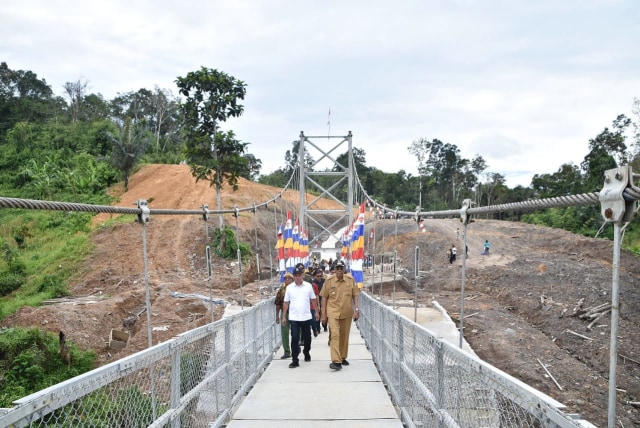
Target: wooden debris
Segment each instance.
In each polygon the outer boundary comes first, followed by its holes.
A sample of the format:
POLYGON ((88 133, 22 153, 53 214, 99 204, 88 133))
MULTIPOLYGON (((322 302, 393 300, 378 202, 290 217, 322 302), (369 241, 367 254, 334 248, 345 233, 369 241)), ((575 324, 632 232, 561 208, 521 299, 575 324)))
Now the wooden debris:
POLYGON ((575 332, 571 330, 567 329, 565 331, 571 334, 586 340, 593 340, 593 339, 583 335, 575 332))
POLYGON ((541 359, 537 359, 538 363, 540 364, 547 374, 553 381, 560 390, 564 390, 562 388, 553 376, 549 371, 545 365, 539 360, 541 359))
POLYGON ((591 331, 591 330, 593 326, 601 317, 610 312, 611 309, 610 308, 603 312, 602 312, 596 317, 593 320, 587 327, 587 331, 591 331))
POLYGON ((573 309, 573 315, 576 315, 581 309, 584 303, 585 298, 583 298, 579 300, 576 305, 573 309))
POLYGON ((478 312, 477 312, 464 316, 464 319, 474 316, 480 313, 478 312))
POLYGON ((577 311, 575 315, 576 315, 583 319, 587 319, 592 320, 603 312, 611 309, 611 303, 606 303, 590 308, 577 311))
POLYGON ((623 360, 624 361, 628 360, 633 362, 639 365, 640 365, 640 361, 638 361, 636 360, 621 354, 618 354, 623 360))
POLYGON ((91 304, 100 301, 108 299, 110 297, 104 296, 88 295, 90 296, 69 297, 65 297, 45 300, 41 303, 44 305, 69 304, 83 305, 81 304, 91 304))

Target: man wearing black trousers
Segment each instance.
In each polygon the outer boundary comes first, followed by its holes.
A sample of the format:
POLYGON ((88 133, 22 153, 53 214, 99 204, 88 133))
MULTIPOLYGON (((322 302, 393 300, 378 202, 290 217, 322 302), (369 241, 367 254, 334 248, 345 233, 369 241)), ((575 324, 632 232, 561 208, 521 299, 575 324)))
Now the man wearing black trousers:
MULTIPOLYGON (((304 344, 304 357, 306 362, 311 361, 310 351, 311 347, 311 325, 312 321, 311 306, 315 311, 315 319, 319 320, 319 314, 318 299, 314 292, 311 284, 303 280, 304 270, 301 268, 296 268, 293 272, 294 282, 287 287, 285 294, 284 301, 283 312, 289 314, 289 321, 291 333, 291 340, 292 362, 289 367, 294 368, 299 366, 299 359, 300 347, 299 340, 301 334, 304 344)), ((287 321, 284 316, 282 322, 284 326, 287 321)))

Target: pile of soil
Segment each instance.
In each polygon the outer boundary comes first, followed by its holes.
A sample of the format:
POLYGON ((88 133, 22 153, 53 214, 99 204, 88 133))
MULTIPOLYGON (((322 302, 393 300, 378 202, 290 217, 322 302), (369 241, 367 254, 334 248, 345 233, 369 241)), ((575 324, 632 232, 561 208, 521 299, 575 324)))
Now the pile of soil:
MULTIPOLYGON (((608 240, 587 238, 560 230, 519 223, 477 219, 468 226, 464 314, 464 335, 479 357, 568 406, 566 412, 575 413, 599 426, 606 426, 608 389, 610 312, 594 321, 582 317, 588 309, 611 302, 612 266, 612 243, 608 240), (491 242, 490 255, 481 255, 485 238, 491 242)), ((241 240, 260 250, 240 272, 236 262, 213 257, 211 281, 206 264, 205 249, 219 216, 211 216, 207 226, 200 215, 154 215, 144 229, 146 233, 153 344, 163 342, 179 334, 220 318, 225 306, 204 300, 210 296, 217 302, 251 305, 272 295, 276 274, 272 271, 276 230, 288 210, 298 212, 299 193, 288 190, 278 202, 238 216, 241 240)), ((142 225, 137 223, 105 222, 116 215, 102 214, 95 216, 94 251, 69 287, 72 295, 36 308, 26 307, 1 322, 0 326, 37 326, 53 332, 63 331, 69 340, 83 348, 95 350, 101 365, 145 349, 148 345, 142 225), (108 346, 111 329, 131 334, 127 346, 121 350, 108 346)), ((457 320, 461 309, 461 273, 464 229, 457 219, 427 219, 425 232, 419 232, 414 220, 381 220, 368 223, 367 228, 375 227, 377 252, 398 250, 400 264, 412 272, 415 247, 420 246, 420 277, 402 280, 394 295, 389 280, 380 285, 369 277, 365 279, 367 291, 388 300, 411 300, 417 283, 419 304, 427 307, 435 299, 457 320), (450 265, 446 254, 453 244, 458 247, 458 260, 450 265)), ((621 257, 620 290, 621 305, 618 338, 618 419, 622 427, 639 426, 640 376, 639 304, 640 260, 624 251, 621 257)), ((121 194, 116 206, 133 207, 137 199, 146 199, 152 209, 199 209, 206 203, 211 211, 216 209, 215 189, 205 182, 196 183, 187 165, 148 165, 132 176, 128 192, 121 194)), ((222 209, 251 207, 277 195, 281 190, 241 179, 236 192, 225 186, 222 196, 222 209)), ((313 209, 339 209, 333 200, 319 200, 313 209)), ((235 228, 237 218, 225 214, 224 222, 235 228)))

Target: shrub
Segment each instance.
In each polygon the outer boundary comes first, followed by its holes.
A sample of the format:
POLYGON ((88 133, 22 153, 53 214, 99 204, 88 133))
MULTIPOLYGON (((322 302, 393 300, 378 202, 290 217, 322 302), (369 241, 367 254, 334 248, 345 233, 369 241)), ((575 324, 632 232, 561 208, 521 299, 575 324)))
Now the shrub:
POLYGON ((59 354, 59 344, 57 335, 35 328, 29 329, 12 328, 0 330, 0 369, 0 378, 3 378, 0 390, 0 407, 11 407, 11 403, 15 400, 93 369, 95 364, 96 356, 95 351, 80 351, 74 343, 66 342, 70 349, 70 364, 65 363, 59 354))
POLYGON ((6 295, 19 288, 26 283, 26 279, 24 275, 14 273, 5 271, 0 273, 0 296, 6 295))
MULTIPOLYGON (((216 229, 214 239, 214 248, 217 256, 227 259, 232 259, 237 258, 237 253, 238 247, 233 229, 226 227, 223 230, 216 229)), ((239 248, 240 246, 241 259, 245 262, 251 254, 250 246, 246 243, 240 243, 239 248)))

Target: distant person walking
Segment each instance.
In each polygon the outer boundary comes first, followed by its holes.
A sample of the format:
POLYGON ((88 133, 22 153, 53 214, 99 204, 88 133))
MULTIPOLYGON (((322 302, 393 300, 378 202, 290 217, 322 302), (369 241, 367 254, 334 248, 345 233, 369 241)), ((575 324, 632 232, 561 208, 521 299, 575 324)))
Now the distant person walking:
POLYGON ((449 263, 452 264, 456 261, 457 253, 457 249, 454 244, 452 246, 449 252, 450 256, 449 259, 449 263))
POLYGON ((485 240, 484 245, 484 249, 482 253, 482 255, 489 255, 490 245, 488 240, 485 240))
POLYGON ((331 360, 330 368, 334 370, 341 370, 343 365, 348 367, 349 363, 347 359, 348 353, 349 337, 352 321, 360 318, 358 297, 360 290, 357 286, 353 277, 344 273, 345 265, 343 261, 337 261, 335 265, 335 275, 327 278, 320 293, 322 304, 322 322, 329 324, 331 360))
POLYGON ((455 232, 455 236, 456 240, 459 240, 460 235, 460 231, 458 227, 455 232))

